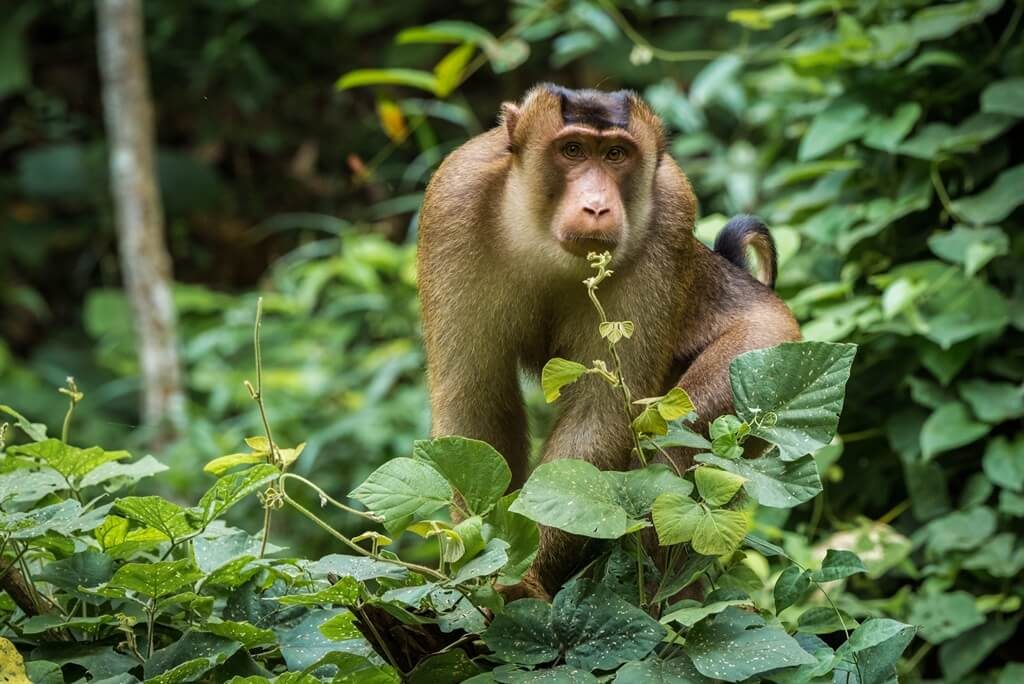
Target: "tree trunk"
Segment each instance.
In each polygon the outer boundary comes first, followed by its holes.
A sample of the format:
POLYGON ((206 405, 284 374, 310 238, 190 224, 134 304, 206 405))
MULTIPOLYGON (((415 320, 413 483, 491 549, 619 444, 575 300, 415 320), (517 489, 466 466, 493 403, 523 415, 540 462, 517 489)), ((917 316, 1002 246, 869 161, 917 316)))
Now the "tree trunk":
POLYGON ((116 216, 121 268, 126 290, 132 305, 141 373, 142 417, 154 443, 164 443, 183 425, 185 405, 177 346, 176 319, 171 290, 171 261, 165 243, 163 212, 156 179, 153 113, 146 68, 141 0, 97 0, 100 67, 108 142, 111 185, 116 216))

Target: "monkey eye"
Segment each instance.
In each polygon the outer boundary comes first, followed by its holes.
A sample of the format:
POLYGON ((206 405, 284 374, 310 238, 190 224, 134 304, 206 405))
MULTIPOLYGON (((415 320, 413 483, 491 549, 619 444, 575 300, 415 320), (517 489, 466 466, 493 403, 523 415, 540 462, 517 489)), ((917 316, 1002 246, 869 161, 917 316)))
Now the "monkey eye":
POLYGON ((627 157, 625 150, 621 147, 616 146, 609 149, 605 155, 605 159, 610 162, 615 163, 623 161, 627 157))
POLYGON ((579 143, 575 142, 569 142, 562 147, 562 152, 566 157, 574 159, 582 158, 584 154, 583 146, 579 143))

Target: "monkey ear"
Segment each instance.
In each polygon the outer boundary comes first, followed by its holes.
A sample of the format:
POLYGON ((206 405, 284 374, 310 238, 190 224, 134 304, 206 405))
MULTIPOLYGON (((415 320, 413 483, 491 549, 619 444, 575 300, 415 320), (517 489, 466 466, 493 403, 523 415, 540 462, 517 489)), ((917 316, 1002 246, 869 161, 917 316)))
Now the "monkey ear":
POLYGON ((519 108, 515 103, 507 102, 501 105, 500 121, 505 126, 510 144, 513 140, 514 132, 519 120, 521 113, 519 108))

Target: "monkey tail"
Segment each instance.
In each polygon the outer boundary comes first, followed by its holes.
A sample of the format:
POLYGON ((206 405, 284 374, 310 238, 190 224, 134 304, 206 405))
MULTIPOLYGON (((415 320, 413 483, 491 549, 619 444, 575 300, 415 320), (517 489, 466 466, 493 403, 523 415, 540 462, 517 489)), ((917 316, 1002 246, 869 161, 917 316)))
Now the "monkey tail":
POLYGON ((774 288, 777 275, 777 255, 774 241, 764 221, 753 215, 739 215, 732 218, 717 235, 714 246, 715 252, 746 271, 750 269, 747 253, 749 247, 753 249, 757 258, 757 279, 770 288, 774 288))

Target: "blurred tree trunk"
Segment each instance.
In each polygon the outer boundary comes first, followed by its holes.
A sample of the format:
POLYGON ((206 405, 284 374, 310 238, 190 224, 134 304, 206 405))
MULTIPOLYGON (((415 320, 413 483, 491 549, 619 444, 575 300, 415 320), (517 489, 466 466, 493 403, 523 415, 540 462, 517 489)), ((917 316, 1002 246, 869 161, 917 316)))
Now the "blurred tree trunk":
POLYGON ((146 68, 141 0, 97 0, 98 17, 99 59, 108 142, 111 184, 116 216, 121 268, 125 285, 134 313, 143 396, 142 418, 156 444, 166 442, 183 423, 185 405, 177 346, 176 319, 171 290, 171 262, 165 242, 163 212, 156 178, 153 113, 146 68))

